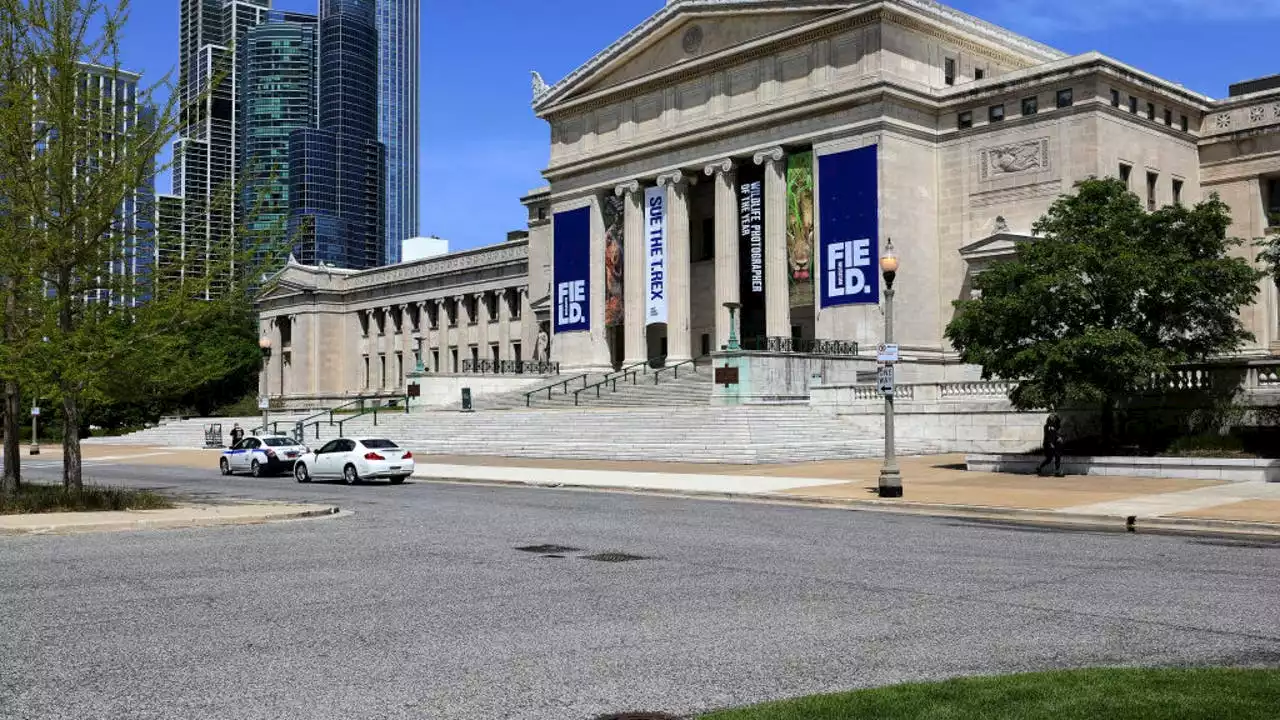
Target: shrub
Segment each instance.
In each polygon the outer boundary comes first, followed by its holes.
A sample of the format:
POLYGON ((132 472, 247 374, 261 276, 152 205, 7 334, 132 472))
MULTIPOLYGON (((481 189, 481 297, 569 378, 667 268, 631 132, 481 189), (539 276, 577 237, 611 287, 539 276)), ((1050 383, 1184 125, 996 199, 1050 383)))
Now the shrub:
POLYGON ((175 506, 172 500, 152 492, 119 487, 109 487, 86 485, 79 491, 69 489, 61 485, 51 485, 24 483, 15 494, 0 494, 0 514, 12 514, 167 509, 175 506))

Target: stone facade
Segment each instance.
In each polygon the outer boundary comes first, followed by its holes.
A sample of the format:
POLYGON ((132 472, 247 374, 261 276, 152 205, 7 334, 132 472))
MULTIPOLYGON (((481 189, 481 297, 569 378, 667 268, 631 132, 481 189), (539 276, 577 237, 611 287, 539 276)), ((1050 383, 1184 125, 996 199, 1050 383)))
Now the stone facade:
MULTIPOLYGON (((975 381, 979 369, 962 365, 943 335, 957 299, 971 297, 973 276, 1031 238, 1031 227, 1057 197, 1088 176, 1124 176, 1144 203, 1195 202, 1216 191, 1233 208, 1235 235, 1249 240, 1269 231, 1268 207, 1279 207, 1280 167, 1280 86, 1218 101, 1096 53, 1070 56, 929 0, 670 0, 660 11, 553 86, 534 73, 533 111, 551 127, 547 185, 521 199, 528 210, 528 238, 431 260, 358 273, 290 266, 263 305, 263 329, 286 350, 271 357, 270 394, 325 396, 400 389, 420 340, 427 372, 454 373, 467 358, 530 359, 539 329, 553 329, 557 216, 587 209, 585 330, 553 334, 549 352, 566 371, 598 370, 665 356, 669 362, 704 356, 729 344, 729 303, 740 303, 740 210, 734 182, 747 171, 762 178, 764 309, 760 326, 768 337, 857 342, 866 361, 884 333, 880 303, 823 307, 818 292, 796 290, 797 264, 788 243, 788 162, 810 151, 817 186, 825 164, 853 149, 876 145, 878 244, 892 238, 899 255, 896 335, 905 359, 899 376, 921 384, 975 381), (644 195, 656 187, 667 205, 667 323, 644 324, 648 279, 644 195), (614 231, 627 238, 621 250, 608 244, 614 231), (608 316, 611 299, 624 310, 608 316)), ((1258 303, 1242 312, 1256 339, 1243 353, 1252 358, 1280 355, 1280 302, 1275 285, 1265 283, 1258 303)), ((814 190, 812 279, 822 281, 822 193, 814 190)), ((791 396, 802 383, 798 376, 765 396, 791 396)))

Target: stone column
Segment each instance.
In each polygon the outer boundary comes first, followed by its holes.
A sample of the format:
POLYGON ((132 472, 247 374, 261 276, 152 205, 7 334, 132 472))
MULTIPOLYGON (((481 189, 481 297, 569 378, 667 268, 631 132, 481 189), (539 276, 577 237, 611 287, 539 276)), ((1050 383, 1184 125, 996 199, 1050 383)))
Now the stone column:
POLYGON ((730 332, 730 314, 724 305, 728 302, 740 303, 739 268, 739 243, 738 210, 734 180, 734 160, 724 159, 706 166, 705 175, 715 177, 715 297, 716 337, 712 350, 727 345, 730 332))
POLYGON ((644 311, 647 297, 647 286, 646 281, 647 235, 645 231, 645 214, 643 206, 644 189, 638 181, 633 180, 615 187, 615 195, 624 198, 624 324, 624 366, 644 362, 648 357, 644 311))
POLYGON ((440 359, 440 373, 454 373, 450 360, 449 347, 453 343, 454 331, 450 329, 447 308, 448 298, 438 298, 437 302, 438 336, 440 359))
POLYGON ((779 146, 754 154, 755 164, 764 164, 765 257, 766 334, 772 337, 791 337, 789 275, 787 266, 786 229, 787 206, 784 152, 779 146))
POLYGON ((513 359, 512 355, 510 326, 511 322, 510 301, 511 290, 507 287, 498 292, 498 328, 499 360, 505 362, 513 359))
POLYGON ((451 370, 455 373, 462 372, 465 361, 470 358, 470 326, 471 318, 467 308, 465 295, 457 295, 454 299, 456 309, 457 327, 454 334, 455 340, 454 344, 457 349, 457 362, 451 370))
POLYGON ((477 342, 479 359, 483 361, 490 358, 489 351, 489 323, 491 319, 486 300, 488 293, 484 292, 474 293, 477 307, 477 342))
POLYGON ((657 177, 658 186, 667 188, 668 276, 668 365, 692 359, 691 318, 690 260, 691 254, 689 224, 688 189, 697 179, 685 175, 680 169, 657 177))

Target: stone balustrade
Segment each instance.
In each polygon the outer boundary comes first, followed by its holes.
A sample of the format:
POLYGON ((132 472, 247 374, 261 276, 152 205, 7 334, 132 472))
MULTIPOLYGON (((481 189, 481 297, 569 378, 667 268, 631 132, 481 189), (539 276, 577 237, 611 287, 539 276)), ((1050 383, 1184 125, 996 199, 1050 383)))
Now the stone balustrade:
POLYGON ((944 398, 987 397, 1007 397, 1009 392, 1015 387, 1016 383, 1000 381, 974 382, 948 383, 939 385, 939 395, 944 398))

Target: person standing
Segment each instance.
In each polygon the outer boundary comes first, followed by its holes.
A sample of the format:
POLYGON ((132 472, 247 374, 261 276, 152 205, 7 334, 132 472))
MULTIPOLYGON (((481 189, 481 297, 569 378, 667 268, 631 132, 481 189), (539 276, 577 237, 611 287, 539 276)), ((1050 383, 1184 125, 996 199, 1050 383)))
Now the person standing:
POLYGON ((232 444, 233 447, 243 439, 245 432, 238 423, 235 423, 230 433, 232 444))
POLYGON ((1063 473, 1061 468, 1062 458, 1061 454, 1063 442, 1061 430, 1061 418, 1055 413, 1051 413, 1047 419, 1044 428, 1043 447, 1044 459, 1037 469, 1037 474, 1041 475, 1051 462, 1053 463, 1055 476, 1062 477, 1063 473))

